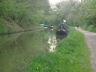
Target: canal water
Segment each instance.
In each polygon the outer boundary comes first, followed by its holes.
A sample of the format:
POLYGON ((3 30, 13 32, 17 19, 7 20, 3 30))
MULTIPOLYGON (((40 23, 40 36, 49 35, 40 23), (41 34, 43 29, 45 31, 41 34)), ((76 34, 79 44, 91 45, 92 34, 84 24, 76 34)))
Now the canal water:
POLYGON ((41 55, 40 54, 48 52, 48 50, 49 50, 47 41, 48 41, 47 37, 44 36, 45 32, 41 31, 43 32, 36 32, 32 33, 30 32, 18 34, 15 34, 2 37, 0 35, 0 39, 4 38, 5 40, 1 42, 0 40, 0 72, 23 72, 23 70, 26 66, 31 59, 32 61, 32 57, 37 55, 41 55))
POLYGON ((57 43, 56 36, 54 34, 53 36, 49 36, 48 42, 49 46, 49 51, 51 52, 55 52, 55 50, 57 43))

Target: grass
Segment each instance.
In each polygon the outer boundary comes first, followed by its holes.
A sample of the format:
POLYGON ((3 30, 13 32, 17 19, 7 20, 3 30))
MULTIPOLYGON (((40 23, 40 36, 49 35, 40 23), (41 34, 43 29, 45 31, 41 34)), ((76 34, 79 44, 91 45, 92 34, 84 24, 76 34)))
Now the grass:
POLYGON ((90 55, 89 50, 86 45, 84 39, 84 35, 81 33, 77 31, 74 30, 76 29, 71 28, 69 33, 68 37, 64 39, 59 42, 55 52, 53 53, 47 52, 47 53, 36 56, 35 55, 31 61, 30 61, 28 66, 26 67, 24 72, 92 72, 91 67, 90 61, 90 57, 89 57, 90 55))

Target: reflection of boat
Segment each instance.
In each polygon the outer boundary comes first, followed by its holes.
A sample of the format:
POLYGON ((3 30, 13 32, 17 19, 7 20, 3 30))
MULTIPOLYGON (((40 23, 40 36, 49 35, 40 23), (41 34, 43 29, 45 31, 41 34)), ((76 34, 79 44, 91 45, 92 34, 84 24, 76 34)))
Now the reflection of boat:
POLYGON ((49 36, 48 43, 49 44, 51 44, 51 38, 49 36))
POLYGON ((57 41, 56 42, 56 37, 54 35, 53 37, 49 37, 48 42, 50 48, 49 49, 50 52, 54 52, 56 47, 57 41))

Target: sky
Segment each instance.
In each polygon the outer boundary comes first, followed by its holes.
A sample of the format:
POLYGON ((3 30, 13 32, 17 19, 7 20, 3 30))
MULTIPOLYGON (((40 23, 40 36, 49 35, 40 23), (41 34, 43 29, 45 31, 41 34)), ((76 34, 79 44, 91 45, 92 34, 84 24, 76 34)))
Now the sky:
MULTIPOLYGON (((54 5, 60 2, 61 1, 67 1, 65 0, 49 0, 50 4, 53 5, 54 5)), ((82 0, 78 0, 76 1, 80 1, 82 0)))
POLYGON ((54 5, 55 4, 60 2, 60 0, 49 0, 50 4, 54 5))

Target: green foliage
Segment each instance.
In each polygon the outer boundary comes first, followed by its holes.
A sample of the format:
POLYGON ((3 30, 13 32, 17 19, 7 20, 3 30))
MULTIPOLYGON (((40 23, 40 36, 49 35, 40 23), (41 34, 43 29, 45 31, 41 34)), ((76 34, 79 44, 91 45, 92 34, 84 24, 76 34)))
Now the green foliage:
POLYGON ((70 29, 70 32, 68 37, 59 42, 58 46, 57 47, 55 52, 53 53, 49 53, 49 52, 42 55, 42 54, 38 56, 35 56, 29 64, 26 70, 24 71, 27 72, 92 72, 91 69, 89 59, 89 51, 84 41, 84 37, 82 33, 81 35, 81 33, 74 30, 75 29, 70 29))
POLYGON ((86 26, 86 29, 90 31, 95 31, 96 23, 96 19, 95 21, 96 17, 95 18, 96 14, 96 9, 95 11, 96 5, 95 6, 96 1, 94 0, 84 0, 86 1, 82 2, 80 7, 79 8, 80 14, 79 12, 80 16, 78 16, 79 21, 77 23, 82 26, 86 26))
POLYGON ((57 14, 56 12, 57 16, 57 19, 58 23, 62 23, 64 18, 65 19, 67 20, 67 24, 71 25, 75 25, 74 24, 77 18, 76 13, 77 15, 77 11, 74 9, 78 9, 77 6, 78 2, 73 1, 69 0, 71 1, 65 1, 60 3, 56 5, 57 9, 56 7, 57 14))
POLYGON ((3 0, 5 1, 1 1, 0 4, 0 18, 6 19, 4 20, 7 21, 9 24, 13 22, 22 28, 24 28, 24 29, 29 27, 33 25, 34 24, 36 24, 43 23, 46 15, 47 13, 47 9, 48 11, 49 5, 48 0, 40 0, 42 1, 34 0, 3 0))
POLYGON ((70 26, 75 26, 79 25, 82 26, 86 26, 87 28, 87 30, 93 29, 90 31, 95 31, 96 23, 96 9, 95 11, 96 7, 96 1, 94 0, 81 0, 81 2, 71 0, 69 1, 65 1, 58 4, 57 5, 57 10, 56 8, 57 12, 56 10, 57 14, 57 19, 58 23, 62 22, 64 18, 65 19, 67 20, 67 24, 72 25, 70 26), (89 28, 90 27, 92 28, 89 28))

